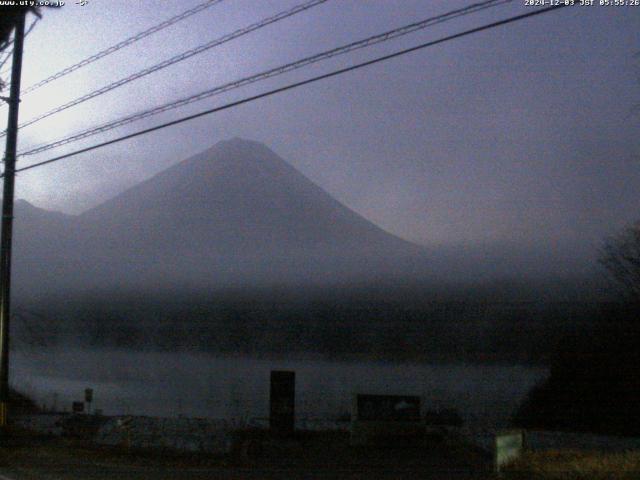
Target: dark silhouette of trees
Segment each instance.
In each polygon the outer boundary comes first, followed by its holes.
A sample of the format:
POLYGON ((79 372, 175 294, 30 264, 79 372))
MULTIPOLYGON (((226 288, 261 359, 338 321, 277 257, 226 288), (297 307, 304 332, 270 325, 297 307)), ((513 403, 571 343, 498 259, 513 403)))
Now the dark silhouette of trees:
POLYGON ((572 335, 566 335, 560 343, 550 365, 550 377, 531 391, 515 416, 515 422, 523 427, 556 430, 585 431, 597 433, 631 435, 636 436, 640 434, 640 416, 636 413, 640 396, 640 321, 640 222, 635 222, 605 241, 600 253, 599 261, 621 288, 623 297, 613 302, 601 304, 599 310, 587 324, 587 328, 580 329, 574 324, 572 335))
POLYGON ((640 350, 636 347, 640 341, 640 326, 637 320, 638 304, 613 302, 602 305, 592 327, 583 331, 576 331, 572 338, 566 336, 551 363, 549 378, 532 390, 515 415, 515 423, 523 427, 552 430, 579 431, 606 434, 637 436, 640 432, 640 417, 637 413, 638 400, 640 393, 640 350))
POLYGON ((607 270, 611 276, 622 288, 623 292, 627 299, 635 302, 640 301, 640 220, 627 227, 618 234, 607 239, 601 251, 599 261, 607 270))

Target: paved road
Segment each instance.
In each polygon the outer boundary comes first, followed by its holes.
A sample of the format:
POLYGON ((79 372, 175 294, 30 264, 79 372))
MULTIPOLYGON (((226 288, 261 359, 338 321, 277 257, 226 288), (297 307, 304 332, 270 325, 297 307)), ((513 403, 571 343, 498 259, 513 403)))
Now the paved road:
POLYGON ((102 464, 92 465, 70 465, 34 466, 14 468, 6 475, 9 480, 87 480, 110 479, 127 480, 131 479, 142 480, 152 479, 157 480, 250 479, 265 479, 269 480, 282 479, 424 479, 452 479, 478 479, 489 478, 488 476, 472 469, 443 465, 426 468, 398 467, 388 468, 373 468, 369 465, 357 466, 321 465, 311 466, 281 466, 225 467, 187 468, 121 466, 102 464))
POLYGON ((0 472, 12 480, 97 480, 101 479, 138 480, 263 479, 428 479, 490 479, 488 472, 487 459, 468 449, 437 444, 414 448, 351 448, 343 437, 333 437, 291 442, 281 445, 270 445, 241 460, 237 458, 178 457, 170 458, 159 455, 132 455, 53 442, 32 447, 22 446, 3 453, 0 463, 0 472))

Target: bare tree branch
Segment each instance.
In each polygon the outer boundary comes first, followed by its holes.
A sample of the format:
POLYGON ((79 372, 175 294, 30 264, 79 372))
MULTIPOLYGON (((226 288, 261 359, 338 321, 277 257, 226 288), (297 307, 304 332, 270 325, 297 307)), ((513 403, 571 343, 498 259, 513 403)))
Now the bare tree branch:
POLYGON ((627 227, 618 234, 607 239, 603 247, 600 252, 599 261, 606 269, 614 280, 623 288, 623 293, 635 301, 640 301, 640 220, 627 227))

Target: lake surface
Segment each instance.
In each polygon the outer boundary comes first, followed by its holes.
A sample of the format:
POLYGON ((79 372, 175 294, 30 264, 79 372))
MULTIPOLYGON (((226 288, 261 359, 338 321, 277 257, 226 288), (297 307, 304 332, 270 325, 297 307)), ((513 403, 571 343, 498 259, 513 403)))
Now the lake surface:
POLYGON ((316 359, 302 360, 269 360, 246 357, 222 357, 209 354, 91 350, 41 349, 13 351, 10 368, 12 385, 30 395, 47 408, 70 409, 72 400, 83 400, 85 387, 94 388, 93 408, 101 409, 104 413, 159 416, 187 416, 230 419, 239 421, 268 417, 269 376, 272 369, 294 370, 296 374, 296 412, 298 417, 331 419, 350 412, 353 393, 406 394, 422 396, 425 408, 457 408, 469 426, 500 428, 506 426, 510 415, 532 387, 547 376, 547 369, 522 366, 399 364, 390 363, 329 361, 316 359))

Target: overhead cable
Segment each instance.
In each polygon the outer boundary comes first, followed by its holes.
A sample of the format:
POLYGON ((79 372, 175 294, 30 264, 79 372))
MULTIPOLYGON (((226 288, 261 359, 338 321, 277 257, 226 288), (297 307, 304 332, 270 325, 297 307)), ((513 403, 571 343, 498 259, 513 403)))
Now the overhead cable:
POLYGON ((150 28, 130 37, 80 61, 63 69, 52 75, 28 87, 20 93, 25 95, 45 85, 69 74, 98 60, 132 44, 145 38, 191 16, 224 1, 225 0, 208 0, 200 4, 168 19, 150 28))
POLYGON ((569 6, 564 4, 559 4, 512 17, 444 37, 360 63, 294 83, 210 109, 120 137, 84 148, 56 157, 17 169, 16 172, 21 172, 57 162, 71 157, 156 131, 175 125, 254 101, 322 80, 336 76, 423 49, 476 33, 512 23, 569 6))
POLYGON ((335 48, 240 79, 217 86, 187 97, 171 102, 84 130, 58 140, 19 152, 20 156, 32 155, 114 129, 127 124, 174 109, 235 89, 260 81, 287 73, 327 59, 399 37, 455 18, 509 2, 514 0, 488 0, 406 25, 401 27, 335 48))
MULTIPOLYGON (((43 119, 99 96, 122 86, 172 65, 192 57, 198 54, 244 35, 312 8, 329 0, 309 0, 306 2, 298 5, 292 8, 265 19, 207 43, 186 51, 160 63, 144 69, 107 85, 30 119, 20 124, 19 129, 33 124, 43 119)), ((0 134, 0 138, 6 135, 6 130, 0 134)))

